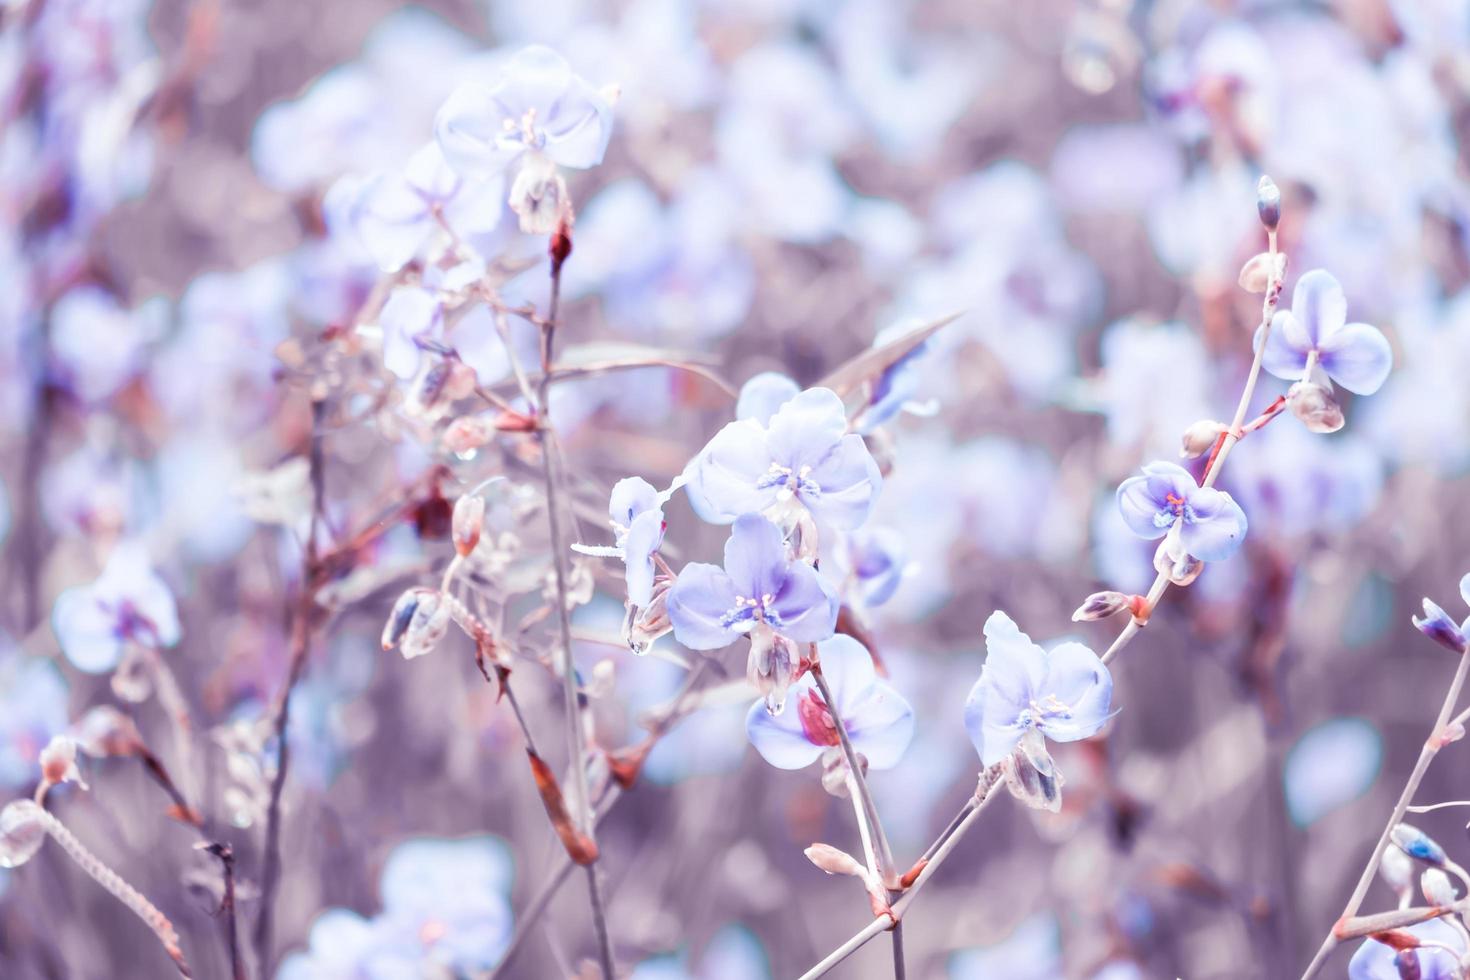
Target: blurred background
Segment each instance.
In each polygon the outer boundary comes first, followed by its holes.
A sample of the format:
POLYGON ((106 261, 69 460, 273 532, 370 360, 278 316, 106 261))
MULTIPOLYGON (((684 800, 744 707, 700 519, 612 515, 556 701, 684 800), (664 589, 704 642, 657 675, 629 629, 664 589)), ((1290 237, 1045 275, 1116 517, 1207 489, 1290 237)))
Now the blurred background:
MULTIPOLYGON (((463 962, 494 965, 561 856, 525 768, 520 731, 459 636, 412 663, 378 648, 392 599, 448 562, 447 500, 494 472, 511 475, 496 527, 529 582, 546 574, 545 541, 523 436, 456 458, 438 444, 445 417, 415 417, 352 328, 382 273, 323 219, 323 194, 343 174, 398 170, 429 138, 443 98, 529 42, 552 44, 591 82, 621 87, 606 161, 567 178, 578 213, 558 342, 591 354, 614 342, 699 354, 733 386, 766 369, 812 384, 895 325, 964 310, 919 365, 934 417, 904 417, 881 435, 891 471, 876 515, 909 549, 902 585, 866 622, 893 682, 915 706, 919 731, 902 764, 870 780, 901 864, 918 856, 973 791, 979 765, 960 716, 983 659, 982 622, 1002 608, 1038 641, 1073 636, 1103 650, 1117 623, 1073 625, 1069 615, 1090 591, 1147 589, 1153 545, 1131 537, 1112 504, 1115 486, 1151 459, 1174 459, 1185 426, 1231 415, 1249 364, 1260 299, 1235 284, 1240 265, 1264 247, 1254 189, 1263 172, 1282 187, 1287 279, 1324 267, 1344 284, 1350 318, 1380 326, 1394 345, 1395 371, 1378 394, 1345 402, 1347 427, 1319 437, 1287 415, 1240 445, 1221 481, 1250 515, 1246 548, 1169 597, 1115 667, 1117 717, 1106 740, 1057 748, 1067 783, 1060 815, 996 804, 904 920, 911 975, 961 978, 1296 977, 1341 909, 1428 731, 1455 664, 1409 624, 1426 594, 1463 619, 1456 583, 1470 567, 1470 189, 1461 138, 1470 122, 1470 5, 1452 0, 991 2, 987 0, 514 0, 401 5, 380 0, 12 0, 0 6, 0 558, 0 786, 8 800, 32 793, 38 749, 101 704, 121 705, 239 861, 241 929, 253 926, 275 746, 265 725, 291 664, 292 597, 300 592, 314 403, 330 407, 320 437, 329 533, 381 528, 334 571, 290 717, 280 882, 267 977, 484 976, 440 955, 424 966, 425 927, 457 920, 475 939, 463 962), (79 620, 64 597, 141 590, 178 612, 158 669, 134 663, 114 621, 79 620), (362 930, 388 918, 404 928, 400 947, 362 951, 362 930), (177 738, 170 684, 192 719, 193 748, 177 738)), ((814 771, 773 770, 748 748, 742 723, 751 692, 725 690, 665 735, 599 832, 617 960, 636 977, 795 977, 871 919, 862 891, 801 857, 813 840, 856 847, 850 805, 825 794, 814 771)), ((582 541, 604 542, 606 492, 623 475, 665 486, 733 411, 730 396, 698 374, 656 367, 590 376, 553 392, 582 541)), ((219 869, 134 759, 84 760, 91 791, 57 790, 52 811, 174 920, 200 977, 228 976, 217 917, 219 869)), ((22 979, 162 976, 171 968, 138 923, 53 848, 0 878, 0 976, 22 979)), ((636 659, 617 640, 622 595, 618 569, 579 559, 578 656, 602 746, 636 745, 642 717, 680 691, 682 651, 636 659)), ((502 976, 568 976, 594 951, 581 880, 556 895, 502 976)), ((533 662, 514 681, 538 738, 560 748, 560 683, 533 662)), ((508 299, 546 303, 545 241, 505 228, 502 250, 532 266, 506 283, 508 299)), ((669 543, 680 560, 716 560, 724 531, 700 525, 681 498, 668 507, 669 543)), ((1422 803, 1470 796, 1463 746, 1450 746, 1423 786, 1422 803)), ((891 976, 886 940, 860 951, 834 976, 891 976)), ((1463 810, 1416 820, 1464 860, 1463 810)), ((1256 408, 1286 390, 1266 377, 1256 408)), ((522 623, 533 654, 545 626, 522 623)), ((1376 885, 1368 911, 1396 904, 1376 885)))

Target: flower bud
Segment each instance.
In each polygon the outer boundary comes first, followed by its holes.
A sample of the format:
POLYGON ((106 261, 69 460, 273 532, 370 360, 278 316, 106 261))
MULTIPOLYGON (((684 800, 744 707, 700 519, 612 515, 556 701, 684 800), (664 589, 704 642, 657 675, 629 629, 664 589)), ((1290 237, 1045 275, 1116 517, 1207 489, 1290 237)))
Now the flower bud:
POLYGON ((1221 434, 1228 430, 1223 423, 1211 420, 1201 420, 1189 426, 1182 435, 1180 457, 1187 459, 1196 458, 1211 450, 1221 434))
POLYGON ((633 654, 641 656, 647 654, 655 641, 672 630, 672 625, 667 612, 667 601, 668 587, 657 588, 649 605, 637 610, 636 620, 631 617, 631 607, 629 618, 625 619, 623 638, 633 654))
POLYGON ((1170 533, 1160 544, 1154 556, 1154 566, 1156 571, 1167 576, 1172 585, 1187 586, 1193 583, 1203 571, 1204 562, 1186 553, 1180 548, 1174 546, 1174 534, 1170 533))
POLYGON ((406 590, 395 603, 382 633, 381 640, 382 650, 388 651, 398 644, 410 624, 422 595, 431 591, 417 587, 406 590))
POLYGON ((1342 428, 1345 420, 1341 409, 1329 388, 1313 381, 1298 381, 1290 387, 1286 396, 1287 407, 1300 419, 1309 431, 1320 433, 1332 433, 1342 428))
POLYGON ((1076 622, 1100 620, 1129 609, 1131 597, 1117 591, 1103 591, 1088 596, 1072 615, 1072 620, 1076 622))
POLYGON ((431 652, 444 637, 451 623, 451 604, 443 601, 439 593, 429 589, 420 589, 418 600, 400 641, 400 651, 405 659, 413 659, 431 652))
POLYGON ((31 800, 17 800, 8 804, 0 812, 0 868, 16 868, 26 863, 39 849, 45 839, 46 831, 41 818, 41 808, 31 800))
POLYGON ((1238 276, 1238 285, 1249 293, 1264 294, 1270 287, 1273 281, 1279 282, 1285 279, 1287 264, 1287 255, 1281 252, 1274 253, 1264 252, 1254 256, 1243 265, 1238 276))
POLYGON ((1055 813, 1061 809, 1061 792, 1064 782, 1061 772, 1057 769, 1046 748, 1044 737, 1033 728, 1024 736, 1018 748, 1001 763, 1007 788, 1012 795, 1028 807, 1055 813))
POLYGON ((452 363, 444 359, 439 359, 420 375, 412 392, 411 406, 418 414, 428 414, 443 401, 451 378, 452 363))
POLYGON ((1409 856, 1432 866, 1441 867, 1446 863, 1446 854, 1442 846, 1416 827, 1401 822, 1394 827, 1391 833, 1391 841, 1409 856))
POLYGON ((467 557, 474 549, 480 538, 486 506, 483 498, 477 495, 464 495, 457 500, 452 514, 451 535, 457 554, 462 557, 467 557))
POLYGON ((807 858, 817 867, 830 875, 845 875, 859 877, 866 877, 866 868, 851 855, 833 846, 823 843, 815 843, 804 851, 807 858))
POLYGON ((1269 231, 1275 232, 1279 225, 1280 216, 1281 196, 1279 188, 1269 176, 1263 175, 1258 183, 1257 190, 1257 199, 1258 215, 1263 226, 1269 231))
POLYGON ((1420 886, 1423 896, 1430 905, 1439 906, 1447 906, 1453 904, 1457 898, 1456 891, 1447 874, 1439 868, 1429 868, 1420 876, 1420 886))
POLYGON ((1426 597, 1423 601, 1424 617, 1412 617, 1412 624, 1429 638, 1455 653, 1462 654, 1467 650, 1467 638, 1462 629, 1443 609, 1426 597))
POLYGON ((143 747, 141 735, 132 719, 114 706, 102 705, 90 709, 72 729, 79 748, 88 755, 98 758, 133 755, 143 747))
POLYGON ((1396 893, 1403 895, 1413 887, 1415 871, 1414 861, 1399 848, 1386 848, 1380 860, 1378 871, 1380 876, 1396 893))
POLYGON ((518 216, 521 231, 528 234, 551 234, 556 231, 570 208, 565 181, 552 161, 543 154, 534 152, 526 155, 512 185, 509 195, 509 205, 518 216))
POLYGON ((775 633, 767 626, 762 625, 751 633, 750 653, 747 664, 747 677, 763 697, 767 711, 773 715, 779 715, 784 709, 788 690, 795 677, 800 658, 792 647, 791 641, 775 633))
POLYGON ((1400 980, 1422 980, 1423 974, 1418 954, 1415 949, 1404 949, 1397 952, 1394 959, 1394 965, 1400 980))
POLYGON ((489 443, 495 434, 495 426, 489 421, 479 416, 460 416, 451 422, 441 437, 441 442, 445 450, 457 456, 465 457, 489 443))
POLYGON ((73 738, 67 735, 58 734, 52 738, 48 744, 41 752, 39 758, 43 782, 47 787, 73 781, 84 789, 88 788, 80 773, 77 763, 77 743, 73 738))

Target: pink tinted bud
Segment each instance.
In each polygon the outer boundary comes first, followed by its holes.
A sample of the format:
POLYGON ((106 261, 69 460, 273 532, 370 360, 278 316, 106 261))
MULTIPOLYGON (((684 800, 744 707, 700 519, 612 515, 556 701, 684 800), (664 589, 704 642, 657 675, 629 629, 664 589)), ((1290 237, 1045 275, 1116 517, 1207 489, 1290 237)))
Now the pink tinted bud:
POLYGON ((1258 215, 1263 226, 1269 231, 1275 232, 1279 226, 1281 203, 1281 196, 1279 188, 1269 176, 1263 175, 1258 183, 1257 194, 1258 215))
POLYGON ((1298 381, 1289 388, 1286 398, 1287 407, 1310 431, 1318 433, 1332 433, 1342 428, 1345 420, 1342 412, 1331 391, 1323 385, 1310 381, 1298 381))
POLYGON ((1211 450, 1221 434, 1228 430, 1224 424, 1211 420, 1201 420, 1188 427, 1182 435, 1180 457, 1187 459, 1198 458, 1211 450))
POLYGON ((48 785, 56 785, 66 782, 75 782, 83 788, 88 788, 82 779, 76 762, 77 754, 77 742, 69 735, 55 735, 41 752, 39 759, 44 783, 48 785))
POLYGON ((444 637, 452 621, 451 604, 444 601, 439 593, 428 589, 421 589, 418 600, 400 642, 400 651, 405 659, 413 659, 431 652, 444 637))
POLYGON ((1256 255, 1246 262, 1238 276, 1238 284, 1249 293, 1265 294, 1273 280, 1279 282, 1285 278, 1287 259, 1285 253, 1275 253, 1273 262, 1272 254, 1263 252, 1256 255))
POLYGON ((866 868, 851 855, 833 846, 823 843, 815 843, 805 850, 805 855, 814 865, 828 874, 866 877, 866 868))
POLYGON ((462 557, 467 557, 475 548, 480 538, 485 510, 485 500, 477 495, 466 495, 459 498, 453 508, 451 534, 457 554, 462 557))
POLYGON ((1429 868, 1420 876, 1420 886, 1423 896, 1430 905, 1437 906, 1448 906, 1453 904, 1457 899, 1456 891, 1449 877, 1443 870, 1436 868, 1429 868))
POLYGON ((1172 535, 1162 541, 1156 552, 1153 565, 1157 571, 1167 576, 1172 584, 1179 586, 1188 586, 1201 574, 1205 563, 1181 550, 1170 546, 1172 535))
POLYGON ((451 361, 448 379, 445 385, 445 394, 449 399, 456 400, 468 397, 473 394, 478 383, 478 378, 473 368, 461 361, 451 361))
POLYGON ((1088 596, 1072 615, 1072 621, 1077 622, 1101 620, 1129 608, 1129 596, 1115 591, 1103 591, 1088 596))
POLYGON ((108 704, 91 708, 74 727, 74 734, 79 748, 88 755, 98 758, 113 756, 124 756, 133 754, 143 747, 141 735, 132 719, 116 708, 108 704))
POLYGON ((496 428, 491 422, 479 416, 462 416, 453 420, 442 435, 441 442, 446 450, 456 455, 465 455, 481 448, 490 442, 494 435, 496 428))

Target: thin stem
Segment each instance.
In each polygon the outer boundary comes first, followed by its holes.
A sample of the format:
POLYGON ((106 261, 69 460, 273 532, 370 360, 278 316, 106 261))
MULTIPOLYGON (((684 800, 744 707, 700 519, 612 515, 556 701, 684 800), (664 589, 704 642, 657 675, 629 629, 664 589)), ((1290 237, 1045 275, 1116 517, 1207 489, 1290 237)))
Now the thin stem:
POLYGON ((223 897, 219 913, 225 917, 225 928, 230 960, 232 980, 247 980, 240 952, 236 911, 236 899, 233 851, 228 844, 212 843, 204 849, 221 861, 224 890, 223 897))
MULTIPOLYGON (((1282 287, 1282 281, 1277 274, 1277 245, 1275 232, 1269 232, 1268 237, 1269 267, 1271 272, 1262 306, 1262 318, 1259 330, 1261 339, 1255 351, 1252 363, 1230 427, 1224 435, 1216 451, 1208 461, 1201 485, 1206 488, 1212 487, 1219 477, 1229 453, 1245 434, 1243 426, 1262 368, 1262 362, 1271 325, 1282 287)), ((1138 634, 1170 585, 1170 580, 1164 572, 1159 572, 1147 595, 1142 618, 1132 618, 1103 655, 1102 660, 1106 665, 1138 634)))
MULTIPOLYGON (((1433 730, 1421 749, 1417 762, 1406 783, 1342 914, 1338 922, 1354 918, 1363 902, 1394 829, 1402 819, 1429 766, 1441 746, 1439 736, 1450 721, 1470 668, 1470 652, 1462 654, 1454 676, 1439 713, 1433 730)), ((1319 970, 1339 941, 1336 927, 1326 937, 1302 976, 1302 980, 1307 980, 1319 970)))
MULTIPOLYGON (((553 256, 551 264, 551 290, 547 320, 542 332, 541 358, 542 375, 537 393, 538 424, 536 434, 540 447, 554 575, 558 624, 562 649, 562 675, 566 709, 567 734, 571 782, 575 795, 573 821, 595 844, 595 820, 587 782, 586 738, 574 659, 568 597, 565 548, 560 523, 558 482, 554 471, 555 435, 549 416, 548 392, 560 295, 562 261, 553 256)), ((614 964, 604 906, 594 862, 586 865, 589 896, 603 974, 606 980, 615 980, 614 964)))
POLYGON ((861 803, 861 815, 865 816, 877 853, 878 873, 884 885, 892 889, 897 885, 892 854, 875 805, 863 775, 863 769, 851 742, 844 722, 838 713, 835 701, 819 663, 815 663, 810 670, 829 712, 832 716, 844 756, 849 769, 852 784, 861 803))
POLYGON ((879 916, 803 975, 799 980, 814 980, 825 975, 880 933, 895 928, 922 888, 953 851, 965 834, 975 825, 987 806, 997 795, 994 790, 1001 784, 1000 767, 996 766, 983 772, 975 800, 967 803, 963 811, 965 815, 937 847, 933 848, 933 854, 914 881, 891 908, 891 915, 879 916))
POLYGON ((1427 805, 1411 805, 1406 808, 1407 812, 1418 813, 1426 813, 1445 808, 1456 807, 1470 806, 1470 800, 1462 800, 1458 801, 1449 801, 1427 805))
POLYGON ((903 927, 902 922, 897 922, 891 931, 894 972, 895 980, 906 980, 906 968, 904 955, 903 934, 903 927))

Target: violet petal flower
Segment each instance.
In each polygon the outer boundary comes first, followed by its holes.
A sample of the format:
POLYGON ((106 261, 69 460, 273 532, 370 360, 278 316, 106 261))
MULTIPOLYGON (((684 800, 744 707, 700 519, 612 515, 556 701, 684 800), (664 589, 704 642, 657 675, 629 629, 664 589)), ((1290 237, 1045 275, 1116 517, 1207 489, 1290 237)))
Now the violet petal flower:
POLYGON ((859 435, 847 431, 846 411, 840 398, 828 389, 817 388, 804 391, 784 403, 765 426, 751 417, 727 424, 684 470, 691 504, 700 516, 711 523, 730 523, 744 514, 761 512, 775 505, 794 501, 805 507, 818 521, 838 529, 852 529, 865 522, 882 483, 878 467, 859 435))
POLYGON ((173 595, 167 584, 152 570, 145 551, 138 543, 128 542, 116 546, 98 579, 87 585, 69 588, 58 596, 52 611, 52 625, 64 654, 78 669, 90 673, 102 673, 116 668, 129 641, 165 648, 177 643, 182 633, 173 595))
POLYGON ((652 556, 662 544, 665 524, 662 509, 663 498, 654 487, 640 478, 625 478, 615 485, 610 498, 610 517, 614 528, 615 544, 621 551, 625 565, 628 599, 634 606, 645 607, 651 603, 655 568, 652 556))
POLYGON ((965 708, 965 725, 985 766, 995 765, 1009 756, 1028 733, 1035 732, 1056 741, 1074 741, 1095 735, 1109 718, 1112 684, 1110 672, 1093 651, 1078 642, 1064 642, 1048 652, 1029 639, 1004 612, 995 611, 984 625, 987 655, 980 677, 970 692, 965 708))
MULTIPOLYGON (((1459 624, 1443 609, 1428 598, 1423 598, 1424 616, 1412 618, 1413 625, 1428 637, 1456 653, 1463 653, 1470 644, 1470 617, 1459 624)), ((1460 590, 1463 601, 1470 606, 1470 573, 1461 578, 1460 590)))
MULTIPOLYGON (((1392 366, 1392 349, 1381 331, 1367 324, 1346 322, 1347 308, 1343 289, 1336 279, 1324 270, 1312 270, 1303 275, 1294 287, 1291 311, 1278 311, 1273 318, 1262 359, 1262 366, 1273 375, 1288 381, 1303 379, 1310 353, 1316 352, 1318 363, 1332 380, 1356 394, 1369 395, 1380 389, 1392 366)), ((1255 343, 1260 344, 1259 329, 1255 343)))
POLYGON ((467 84, 454 91, 440 109, 435 121, 435 135, 451 167, 465 175, 486 177, 501 173, 526 152, 540 152, 558 165, 581 170, 601 163, 611 134, 612 106, 590 83, 573 72, 565 58, 548 47, 533 44, 513 56, 494 85, 467 84))
POLYGON ((1126 479, 1118 488, 1117 501, 1124 520, 1134 533, 1148 540, 1162 537, 1179 525, 1179 543, 1187 554, 1203 561, 1221 561, 1233 555, 1244 539, 1248 526, 1244 512, 1228 493, 1211 488, 1200 487, 1186 470, 1174 463, 1156 462, 1143 467, 1143 475, 1126 479))
POLYGON ((692 649, 709 650, 723 648, 762 623, 780 636, 799 643, 819 642, 833 635, 839 603, 810 565, 789 558, 780 529, 759 514, 748 514, 736 520, 725 549, 724 567, 692 562, 681 571, 669 594, 667 609, 678 642, 692 649))
POLYGON ((864 608, 874 608, 888 601, 898 589, 908 568, 908 548, 902 535, 891 527, 863 527, 844 536, 842 546, 833 552, 831 565, 848 591, 844 595, 859 602, 864 608))
MULTIPOLYGON (((1463 935, 1443 920, 1434 919, 1405 928, 1423 943, 1433 943, 1438 945, 1419 947, 1411 952, 1418 959, 1421 980, 1450 980, 1460 975, 1453 950, 1463 953, 1466 947, 1463 935)), ((1398 951, 1386 944, 1368 938, 1356 950, 1348 965, 1348 980, 1398 980, 1403 975, 1395 963, 1398 951)))
MULTIPOLYGON (((818 645, 821 667, 855 750, 864 756, 873 770, 895 767, 913 737, 915 722, 912 707, 889 683, 877 677, 869 651, 848 635, 836 635, 818 645)), ((827 748, 841 744, 834 721, 810 673, 791 685, 787 698, 796 698, 796 709, 772 715, 763 700, 753 703, 746 717, 746 732, 752 744, 768 763, 782 769, 801 769, 817 760, 827 748)))

